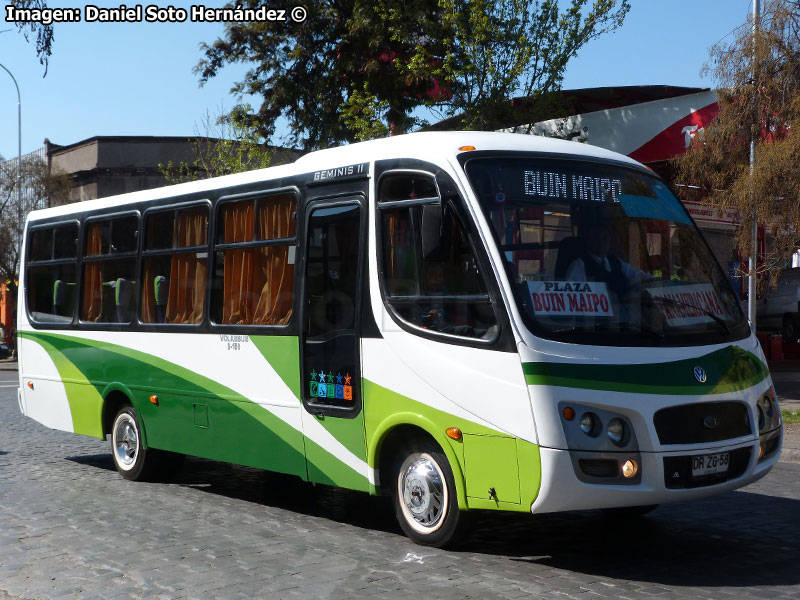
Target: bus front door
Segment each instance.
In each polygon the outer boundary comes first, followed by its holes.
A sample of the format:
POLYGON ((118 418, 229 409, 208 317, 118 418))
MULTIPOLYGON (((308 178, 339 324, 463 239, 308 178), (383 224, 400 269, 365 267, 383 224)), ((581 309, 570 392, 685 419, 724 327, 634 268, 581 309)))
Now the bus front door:
POLYGON ((362 409, 360 359, 360 295, 363 278, 363 259, 366 227, 364 197, 357 196, 310 202, 305 218, 304 255, 300 351, 303 409, 303 424, 308 475, 310 481, 367 491, 369 487, 367 476, 364 422, 362 409))

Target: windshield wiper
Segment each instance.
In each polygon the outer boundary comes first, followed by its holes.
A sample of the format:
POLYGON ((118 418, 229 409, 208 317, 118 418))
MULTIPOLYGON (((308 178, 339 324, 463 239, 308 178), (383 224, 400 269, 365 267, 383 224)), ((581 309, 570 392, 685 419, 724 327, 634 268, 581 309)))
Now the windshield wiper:
POLYGON ((729 336, 731 332, 730 329, 723 319, 709 311, 693 304, 670 298, 648 294, 653 301, 653 302, 672 307, 678 307, 682 306, 696 310, 704 314, 713 320, 717 324, 718 324, 726 336, 729 336))

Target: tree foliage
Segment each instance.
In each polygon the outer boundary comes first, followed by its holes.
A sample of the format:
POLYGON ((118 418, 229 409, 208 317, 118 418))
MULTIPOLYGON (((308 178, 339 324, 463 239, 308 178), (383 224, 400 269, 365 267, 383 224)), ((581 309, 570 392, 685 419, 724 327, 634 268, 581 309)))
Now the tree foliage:
MULTIPOLYGON (((268 140, 273 138, 279 118, 287 120, 291 143, 310 149, 408 131, 424 124, 416 110, 426 106, 446 116, 461 114, 463 127, 484 128, 510 107, 510 99, 516 95, 531 96, 534 103, 542 93, 559 89, 568 60, 588 41, 621 25, 629 7, 627 0, 572 0, 568 8, 560 13, 557 0, 407 0, 402 3, 379 0, 321 0, 309 3, 307 18, 303 23, 232 22, 223 37, 204 47, 204 56, 195 69, 202 83, 217 75, 226 64, 241 62, 253 65, 244 79, 236 84, 231 92, 263 98, 260 108, 246 115, 247 122, 268 140)), ((256 6, 258 0, 248 0, 238 5, 256 6)))
POLYGON ((16 160, 2 162, 0 156, 0 281, 11 281, 12 295, 16 293, 14 282, 18 274, 20 262, 20 242, 25 220, 30 211, 67 203, 70 186, 70 180, 65 173, 53 173, 48 170, 46 161, 36 155, 27 155, 22 157, 22 165, 19 171, 16 160))
POLYGON ((201 124, 203 132, 191 140, 194 159, 190 162, 183 161, 177 164, 171 162, 159 164, 159 168, 169 183, 173 184, 246 171, 271 166, 273 157, 273 151, 255 129, 246 123, 251 106, 244 104, 238 106, 228 115, 220 115, 213 119, 207 112, 201 124))
POLYGON ((678 181, 698 187, 708 201, 738 210, 742 223, 737 232, 737 245, 746 255, 751 253, 750 227, 753 217, 770 232, 771 243, 768 254, 759 264, 759 271, 770 271, 776 276, 784 261, 800 244, 800 173, 797 168, 800 161, 800 4, 797 0, 767 0, 757 34, 753 34, 752 22, 742 25, 729 39, 714 46, 704 70, 713 76, 718 87, 720 113, 705 129, 703 136, 695 139, 687 154, 674 160, 678 181), (755 141, 755 166, 750 176, 750 139, 755 141))
POLYGON ((472 129, 494 128, 497 123, 513 121, 513 115, 523 113, 530 117, 527 134, 538 115, 546 114, 548 108, 541 103, 547 94, 560 89, 568 62, 586 43, 621 26, 629 9, 628 0, 597 0, 587 7, 587 0, 573 0, 567 9, 560 13, 558 0, 531 1, 527 0, 442 0, 452 38, 444 70, 452 84, 453 97, 445 103, 446 114, 460 114, 461 127, 472 129), (516 95, 523 97, 513 104, 508 100, 516 95))
MULTIPOLYGON (((46 75, 54 37, 53 26, 34 21, 18 22, 16 25, 18 31, 22 33, 27 41, 34 40, 36 47, 36 52, 40 62, 44 67, 46 75)), ((47 3, 43 0, 11 0, 10 4, 20 9, 26 9, 47 10, 47 3)))

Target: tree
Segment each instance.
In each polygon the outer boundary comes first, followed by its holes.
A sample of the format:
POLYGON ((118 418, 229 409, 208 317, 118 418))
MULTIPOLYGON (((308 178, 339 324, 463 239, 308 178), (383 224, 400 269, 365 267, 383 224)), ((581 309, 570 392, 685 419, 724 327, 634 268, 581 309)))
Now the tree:
POLYGON ((70 180, 66 174, 49 172, 46 161, 36 155, 24 155, 22 159, 21 175, 17 169, 17 160, 2 161, 0 156, 0 281, 8 281, 12 297, 16 299, 16 280, 18 276, 20 263, 20 244, 25 221, 29 211, 67 203, 69 196, 70 180), (17 201, 21 197, 23 210, 19 210, 17 201), (17 192, 21 185, 21 195, 17 192))
POLYGON ((443 69, 452 83, 452 97, 443 104, 447 115, 460 115, 460 126, 467 129, 496 129, 499 123, 513 122, 516 115, 526 115, 525 133, 529 133, 533 124, 550 111, 546 101, 555 97, 550 93, 560 89, 567 64, 586 43, 621 26, 630 7, 627 0, 595 0, 587 9, 587 0, 573 0, 565 12, 559 12, 558 0, 531 1, 527 0, 442 0, 452 38, 449 42, 452 48, 443 69), (522 97, 514 102, 509 101, 515 94, 522 97))
POLYGON ((169 183, 173 184, 235 173, 254 169, 270 167, 274 152, 254 128, 246 124, 246 116, 250 111, 250 105, 244 104, 238 106, 228 115, 219 115, 215 120, 207 112, 202 121, 203 132, 191 140, 194 158, 191 163, 184 161, 176 165, 171 161, 165 164, 159 164, 159 168, 169 183))
POLYGON ((674 160, 677 181, 699 187, 702 195, 709 201, 739 211, 743 225, 737 229, 736 243, 741 252, 748 256, 752 251, 749 226, 753 218, 770 232, 771 248, 758 266, 758 273, 770 273, 775 279, 786 258, 796 249, 800 240, 800 173, 796 167, 800 162, 800 17, 800 2, 793 0, 767 0, 757 35, 753 35, 752 23, 745 24, 735 32, 730 40, 719 43, 713 47, 704 71, 712 75, 719 87, 719 115, 705 129, 703 136, 696 138, 685 155, 674 160), (755 142, 756 163, 751 177, 749 163, 751 137, 755 142))
MULTIPOLYGON (((567 61, 588 41, 620 25, 629 8, 628 0, 592 0, 573 0, 567 10, 559 14, 558 0, 410 0, 400 3, 386 1, 345 0, 312 2, 303 23, 233 22, 227 26, 225 36, 204 47, 205 56, 194 69, 203 84, 228 63, 241 62, 254 64, 244 80, 236 83, 231 92, 263 97, 259 110, 242 115, 266 140, 273 137, 279 117, 287 119, 292 143, 310 149, 411 130, 425 123, 414 113, 419 107, 430 107, 448 115, 464 113, 463 126, 484 127, 503 111, 511 110, 509 100, 517 93, 536 98, 560 87, 567 61)), ((259 5, 257 0, 246 0, 246 9, 259 5)))
MULTIPOLYGON (((22 32, 27 42, 35 38, 36 52, 40 62, 44 67, 46 77, 49 58, 51 54, 54 37, 53 28, 52 24, 46 25, 39 21, 20 21, 16 23, 17 31, 22 32)), ((45 0, 11 0, 10 4, 19 9, 42 11, 48 10, 45 0)))

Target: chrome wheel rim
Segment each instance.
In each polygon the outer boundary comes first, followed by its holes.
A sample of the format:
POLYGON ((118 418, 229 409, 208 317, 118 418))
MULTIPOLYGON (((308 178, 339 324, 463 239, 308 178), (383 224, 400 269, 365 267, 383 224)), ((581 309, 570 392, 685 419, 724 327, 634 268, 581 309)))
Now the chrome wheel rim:
POLYGON ((429 534, 439 529, 443 523, 448 504, 448 491, 444 475, 436 461, 428 454, 422 454, 409 458, 405 463, 398 476, 398 494, 402 510, 407 522, 415 531, 425 534, 429 534))
POLYGON ((118 416, 114 425, 112 437, 112 442, 114 451, 115 461, 120 468, 126 471, 134 467, 139 451, 139 441, 138 432, 135 421, 131 415, 127 413, 123 413, 118 416))

